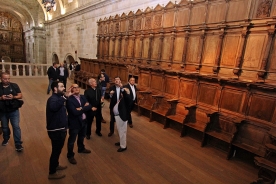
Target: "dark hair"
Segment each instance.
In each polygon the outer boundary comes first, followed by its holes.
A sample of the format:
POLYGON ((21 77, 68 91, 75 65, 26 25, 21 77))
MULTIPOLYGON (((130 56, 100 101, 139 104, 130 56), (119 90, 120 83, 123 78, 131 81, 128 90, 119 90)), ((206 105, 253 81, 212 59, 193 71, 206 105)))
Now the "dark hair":
POLYGON ((54 62, 53 65, 53 66, 57 64, 58 64, 58 62, 54 62))
POLYGON ((58 84, 63 82, 59 81, 53 81, 51 85, 51 89, 54 93, 54 89, 55 87, 58 88, 58 84))
POLYGON ((78 61, 75 61, 75 63, 78 63, 78 61))
POLYGON ((114 79, 119 78, 120 80, 122 79, 118 76, 117 76, 115 77, 114 78, 114 79))
POLYGON ((101 72, 105 73, 105 69, 101 69, 101 72))

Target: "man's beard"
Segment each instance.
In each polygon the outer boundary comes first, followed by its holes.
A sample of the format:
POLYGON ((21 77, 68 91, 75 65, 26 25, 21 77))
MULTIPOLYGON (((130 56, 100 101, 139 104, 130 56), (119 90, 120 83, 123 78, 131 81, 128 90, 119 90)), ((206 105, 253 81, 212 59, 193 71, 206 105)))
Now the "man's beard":
POLYGON ((65 93, 65 90, 61 91, 62 90, 57 90, 57 94, 62 95, 66 94, 65 93))

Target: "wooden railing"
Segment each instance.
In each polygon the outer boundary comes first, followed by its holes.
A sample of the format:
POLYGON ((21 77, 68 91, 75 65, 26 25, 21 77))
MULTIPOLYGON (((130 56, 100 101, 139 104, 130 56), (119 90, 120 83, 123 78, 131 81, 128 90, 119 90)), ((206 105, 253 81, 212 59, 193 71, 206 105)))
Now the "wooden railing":
POLYGON ((50 64, 40 64, 22 63, 17 63, 5 62, 0 64, 0 71, 9 73, 11 76, 16 77, 43 77, 47 76, 47 69, 52 65, 50 64))

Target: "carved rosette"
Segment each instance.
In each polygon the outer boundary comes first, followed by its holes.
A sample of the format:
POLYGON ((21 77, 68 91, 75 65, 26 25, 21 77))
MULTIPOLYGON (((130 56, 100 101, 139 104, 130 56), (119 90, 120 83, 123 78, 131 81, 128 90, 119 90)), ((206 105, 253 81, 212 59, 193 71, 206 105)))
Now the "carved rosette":
POLYGON ((151 27, 152 17, 146 17, 145 20, 145 29, 151 29, 151 27))
POLYGON ((270 16, 271 7, 272 5, 272 1, 270 0, 264 0, 262 1, 261 1, 258 7, 256 15, 256 18, 265 18, 270 16))

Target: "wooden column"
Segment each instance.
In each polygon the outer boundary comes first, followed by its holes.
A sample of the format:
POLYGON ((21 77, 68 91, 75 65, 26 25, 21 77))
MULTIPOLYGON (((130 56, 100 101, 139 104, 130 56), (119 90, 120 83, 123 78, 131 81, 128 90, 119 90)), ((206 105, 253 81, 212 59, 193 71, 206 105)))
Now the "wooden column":
POLYGON ((106 51, 105 58, 107 60, 109 60, 109 47, 110 41, 110 37, 106 37, 106 46, 105 53, 106 51))
POLYGON ((121 56, 121 51, 122 41, 122 37, 120 34, 118 37, 119 45, 118 43, 118 48, 117 61, 119 61, 121 56))
POLYGON ((115 42, 116 38, 114 35, 112 38, 111 36, 112 43, 113 41, 113 46, 111 54, 111 60, 113 60, 114 62, 115 58, 115 42))
POLYGON ((96 56, 99 60, 100 56, 100 36, 99 35, 95 36, 97 37, 97 52, 96 56))
POLYGON ((159 41, 158 52, 158 58, 157 65, 160 65, 162 56, 162 50, 163 46, 162 48, 164 39, 164 34, 162 33, 160 33, 160 38, 159 39, 160 43, 159 41))
POLYGON ((268 39, 265 52, 262 61, 260 70, 258 72, 258 77, 262 79, 264 79, 266 75, 266 71, 267 67, 269 54, 272 46, 272 41, 274 36, 275 30, 275 28, 272 28, 268 30, 268 39))
POLYGON ((124 38, 125 40, 125 44, 124 53, 123 60, 125 63, 127 56, 128 49, 129 41, 128 43, 129 38, 130 37, 126 35, 124 38))
POLYGON ((136 38, 134 34, 131 38, 133 41, 133 47, 131 53, 131 60, 129 61, 133 62, 135 58, 134 59, 135 53, 135 38, 136 38))
POLYGON ((236 61, 235 68, 233 69, 233 73, 238 76, 239 75, 240 75, 241 70, 241 66, 242 62, 241 64, 243 54, 245 49, 244 45, 247 37, 248 32, 247 28, 249 25, 250 24, 246 24, 243 29, 242 32, 242 36, 240 44, 238 48, 239 48, 238 53, 238 55, 236 61))
POLYGON ((221 53, 223 40, 225 34, 224 29, 225 28, 221 29, 221 31, 219 35, 219 41, 217 50, 215 62, 213 68, 213 73, 216 74, 218 73, 220 64, 221 53))
POLYGON ((174 54, 173 56, 174 51, 174 47, 175 37, 175 33, 174 30, 171 34, 170 47, 169 63, 168 65, 170 68, 173 62, 173 58, 174 54))
POLYGON ((201 36, 200 34, 200 37, 199 50, 198 54, 199 52, 197 60, 197 64, 196 65, 198 66, 195 66, 195 69, 198 70, 201 68, 202 62, 201 64, 202 60, 202 52, 204 44, 205 36, 205 32, 203 29, 202 33, 203 32, 201 36))
POLYGON ((139 54, 139 58, 138 62, 141 63, 142 61, 142 57, 143 45, 144 35, 141 35, 140 38, 140 45, 139 54))
POLYGON ((149 42, 148 55, 147 64, 150 64, 152 55, 153 41, 154 35, 151 33, 149 37, 149 42))
POLYGON ((182 59, 182 63, 181 68, 184 69, 186 64, 186 58, 187 50, 188 46, 187 48, 188 44, 189 36, 189 31, 186 31, 185 34, 185 39, 183 47, 182 59))
POLYGON ((101 59, 104 59, 105 51, 105 37, 102 37, 102 46, 101 59))

